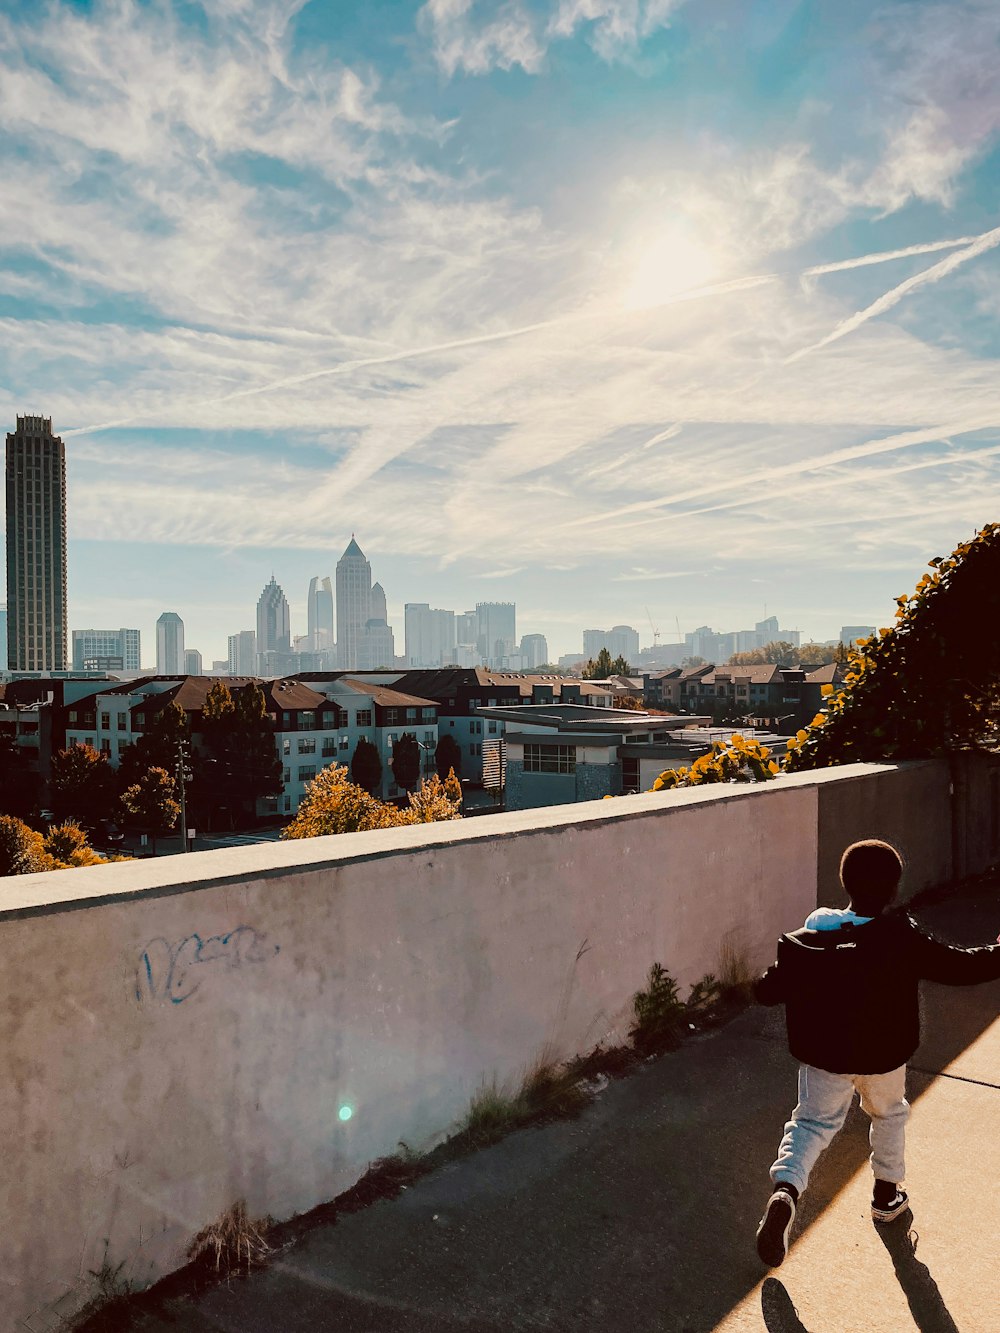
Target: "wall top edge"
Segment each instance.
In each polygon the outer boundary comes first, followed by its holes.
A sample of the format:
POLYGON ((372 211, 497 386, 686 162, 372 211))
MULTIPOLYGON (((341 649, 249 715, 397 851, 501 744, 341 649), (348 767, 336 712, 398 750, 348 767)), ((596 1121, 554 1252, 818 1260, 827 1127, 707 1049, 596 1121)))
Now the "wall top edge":
POLYGON ((894 764, 857 764, 780 777, 771 783, 713 785, 470 818, 464 820, 284 842, 272 842, 5 878, 0 898, 0 921, 84 909, 133 899, 186 893, 210 887, 320 871, 460 844, 467 844, 613 824, 622 820, 669 816, 672 811, 724 801, 777 798, 794 790, 811 789, 941 762, 933 760, 894 764))

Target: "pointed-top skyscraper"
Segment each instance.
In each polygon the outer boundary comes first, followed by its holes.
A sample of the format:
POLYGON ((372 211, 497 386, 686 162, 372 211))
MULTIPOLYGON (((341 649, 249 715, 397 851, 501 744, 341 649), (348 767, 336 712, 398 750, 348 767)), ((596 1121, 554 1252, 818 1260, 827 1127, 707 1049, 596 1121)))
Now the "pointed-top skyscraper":
POLYGON ((263 590, 257 603, 257 652, 259 656, 272 652, 288 653, 290 649, 290 621, 288 601, 273 575, 263 590))
POLYGON ((380 582, 376 582, 372 587, 370 601, 370 619, 387 622, 387 607, 385 593, 380 582))
POLYGON ((336 613, 338 666, 344 670, 357 670, 361 665, 362 654, 361 648, 365 627, 371 615, 371 567, 352 534, 351 541, 336 566, 336 613))

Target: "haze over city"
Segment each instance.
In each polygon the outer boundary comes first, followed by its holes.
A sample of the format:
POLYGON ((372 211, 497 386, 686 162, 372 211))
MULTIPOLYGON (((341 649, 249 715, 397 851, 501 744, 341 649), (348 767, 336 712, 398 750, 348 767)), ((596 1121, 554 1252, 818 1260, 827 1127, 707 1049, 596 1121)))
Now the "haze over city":
POLYGON ((994 516, 1000 409, 996 324, 1000 295, 1000 91, 994 76, 1000 9, 985 2, 898 5, 588 0, 494 5, 467 0, 339 5, 293 0, 145 4, 82 2, 9 7, 1 29, 2 413, 8 431, 20 412, 49 415, 68 448, 70 625, 138 625, 148 660, 156 616, 177 609, 206 661, 226 656, 226 635, 247 626, 272 570, 291 601, 293 633, 303 633, 308 579, 329 574, 354 531, 388 594, 388 617, 401 638, 404 601, 464 609, 484 600, 516 600, 519 632, 546 633, 552 657, 579 650, 582 628, 628 622, 651 642, 646 606, 665 640, 705 622, 729 630, 773 613, 805 638, 830 639, 844 622, 885 623, 924 565, 994 516))

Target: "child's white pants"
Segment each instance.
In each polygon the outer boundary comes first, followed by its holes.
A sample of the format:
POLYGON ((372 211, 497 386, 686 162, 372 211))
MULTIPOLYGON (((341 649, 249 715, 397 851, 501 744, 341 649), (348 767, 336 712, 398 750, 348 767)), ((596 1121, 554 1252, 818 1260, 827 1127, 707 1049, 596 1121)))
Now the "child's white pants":
POLYGON ((905 1066, 880 1074, 836 1074, 801 1063, 798 1076, 798 1103, 787 1125, 770 1175, 774 1184, 782 1181, 793 1184, 800 1194, 805 1190, 812 1169, 820 1154, 843 1125, 855 1091, 859 1093, 862 1108, 870 1118, 871 1165, 876 1178, 899 1184, 905 1177, 904 1156, 905 1126, 911 1110, 905 1098, 905 1066))

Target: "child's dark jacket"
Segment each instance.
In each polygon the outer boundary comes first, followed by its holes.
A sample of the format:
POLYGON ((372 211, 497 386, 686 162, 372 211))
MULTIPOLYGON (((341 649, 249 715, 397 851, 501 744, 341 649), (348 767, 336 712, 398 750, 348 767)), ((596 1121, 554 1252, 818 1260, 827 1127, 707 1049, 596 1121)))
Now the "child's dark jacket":
POLYGON ((834 1073, 867 1074, 887 1072, 906 1063, 920 1044, 919 982, 922 978, 947 984, 969 985, 1000 978, 1000 945, 966 949, 947 945, 925 934, 907 913, 899 908, 860 926, 849 922, 834 930, 801 929, 779 937, 777 959, 755 986, 755 997, 764 1005, 785 1004, 789 1049, 799 1061, 834 1073))

